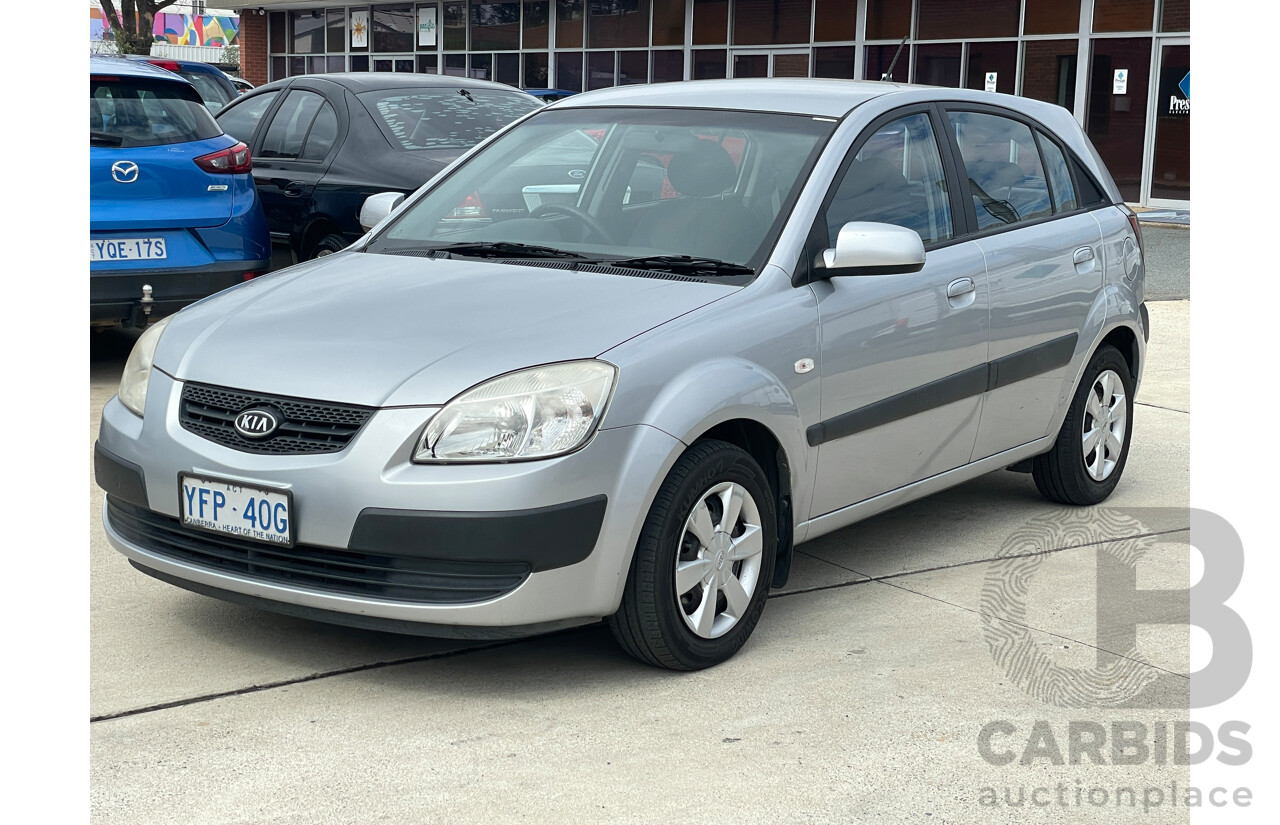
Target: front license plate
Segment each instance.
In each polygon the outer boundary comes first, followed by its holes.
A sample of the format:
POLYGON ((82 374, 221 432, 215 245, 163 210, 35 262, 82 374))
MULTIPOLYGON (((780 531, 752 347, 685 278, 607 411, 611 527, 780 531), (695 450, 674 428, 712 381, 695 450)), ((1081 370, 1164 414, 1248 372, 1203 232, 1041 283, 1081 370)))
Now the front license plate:
POLYGON ((90 261, 141 260, 167 259, 165 238, 133 238, 135 239, 90 240, 90 261))
POLYGON ((294 538, 291 492, 283 490, 267 489, 226 480, 185 474, 180 474, 180 512, 182 525, 272 544, 291 546, 294 538))

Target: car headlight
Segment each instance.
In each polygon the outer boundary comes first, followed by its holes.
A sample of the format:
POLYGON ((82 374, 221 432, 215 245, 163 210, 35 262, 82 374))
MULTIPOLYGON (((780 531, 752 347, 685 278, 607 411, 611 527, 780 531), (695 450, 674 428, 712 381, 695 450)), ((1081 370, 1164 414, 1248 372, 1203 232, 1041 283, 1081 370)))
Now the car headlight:
POLYGON ((539 366, 500 376, 462 393, 437 413, 424 429, 413 458, 418 463, 447 462, 484 462, 546 458, 571 452, 585 443, 596 429, 613 388, 617 371, 613 365, 595 359, 539 366))
POLYGON ((173 316, 169 316, 149 326, 137 340, 125 364, 117 396, 127 408, 139 416, 143 416, 148 385, 153 363, 153 359, 161 334, 173 316))

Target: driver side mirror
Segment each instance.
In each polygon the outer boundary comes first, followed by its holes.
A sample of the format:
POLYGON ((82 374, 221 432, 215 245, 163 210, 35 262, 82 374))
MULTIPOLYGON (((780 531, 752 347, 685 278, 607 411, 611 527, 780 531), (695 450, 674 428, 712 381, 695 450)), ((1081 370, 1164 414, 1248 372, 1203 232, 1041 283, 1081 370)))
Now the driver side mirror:
POLYGON ((919 272, 925 264, 925 250, 920 235, 911 229, 890 224, 871 222, 848 222, 842 226, 837 236, 834 248, 824 250, 816 263, 816 275, 821 277, 882 275, 919 272))
POLYGON ((370 196, 364 202, 360 211, 359 220, 361 226, 366 232, 370 231, 378 224, 387 217, 404 201, 405 197, 402 193, 394 192, 385 192, 370 196))

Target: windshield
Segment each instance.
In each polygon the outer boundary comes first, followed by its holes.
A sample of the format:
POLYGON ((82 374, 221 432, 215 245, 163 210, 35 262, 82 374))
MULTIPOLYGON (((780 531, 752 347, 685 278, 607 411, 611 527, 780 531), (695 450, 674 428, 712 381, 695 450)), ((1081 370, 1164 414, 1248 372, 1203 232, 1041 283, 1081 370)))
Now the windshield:
POLYGON ((540 106, 535 98, 522 92, 471 88, 447 88, 395 89, 366 92, 357 95, 394 147, 410 151, 428 149, 468 149, 504 126, 540 106))
POLYGON ((799 115, 713 110, 598 108, 543 111, 492 142, 395 219, 367 248, 372 252, 433 249, 489 243, 534 245, 574 253, 589 260, 615 261, 663 256, 688 256, 759 269, 834 123, 799 115))

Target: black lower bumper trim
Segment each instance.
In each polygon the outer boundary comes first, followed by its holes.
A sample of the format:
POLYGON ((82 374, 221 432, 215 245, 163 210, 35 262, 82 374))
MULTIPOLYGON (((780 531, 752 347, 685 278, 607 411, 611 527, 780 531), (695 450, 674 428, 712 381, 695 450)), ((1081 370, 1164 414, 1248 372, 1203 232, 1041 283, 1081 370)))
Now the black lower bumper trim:
POLYGON ((502 627, 433 624, 345 613, 272 600, 215 587, 178 578, 130 560, 131 564, 140 571, 155 578, 198 594, 241 605, 299 618, 361 629, 410 635, 463 640, 486 641, 522 638, 598 622, 600 618, 578 618, 523 625, 502 627))
POLYGON ((145 508, 149 507, 143 471, 140 467, 115 455, 101 446, 99 442, 95 441, 94 450, 94 473, 96 482, 108 495, 145 508))
POLYGON ((151 318, 159 318, 172 313, 198 300, 244 282, 244 272, 266 273, 270 260, 220 263, 192 270, 163 270, 115 272, 90 272, 90 321, 129 321, 140 311, 143 285, 152 286, 151 318))
POLYGON ((528 510, 476 512, 424 511, 366 508, 358 516, 347 548, 352 551, 370 553, 394 553, 465 562, 496 563, 526 563, 536 572, 569 566, 585 560, 596 546, 608 500, 604 494, 567 503, 528 510))

